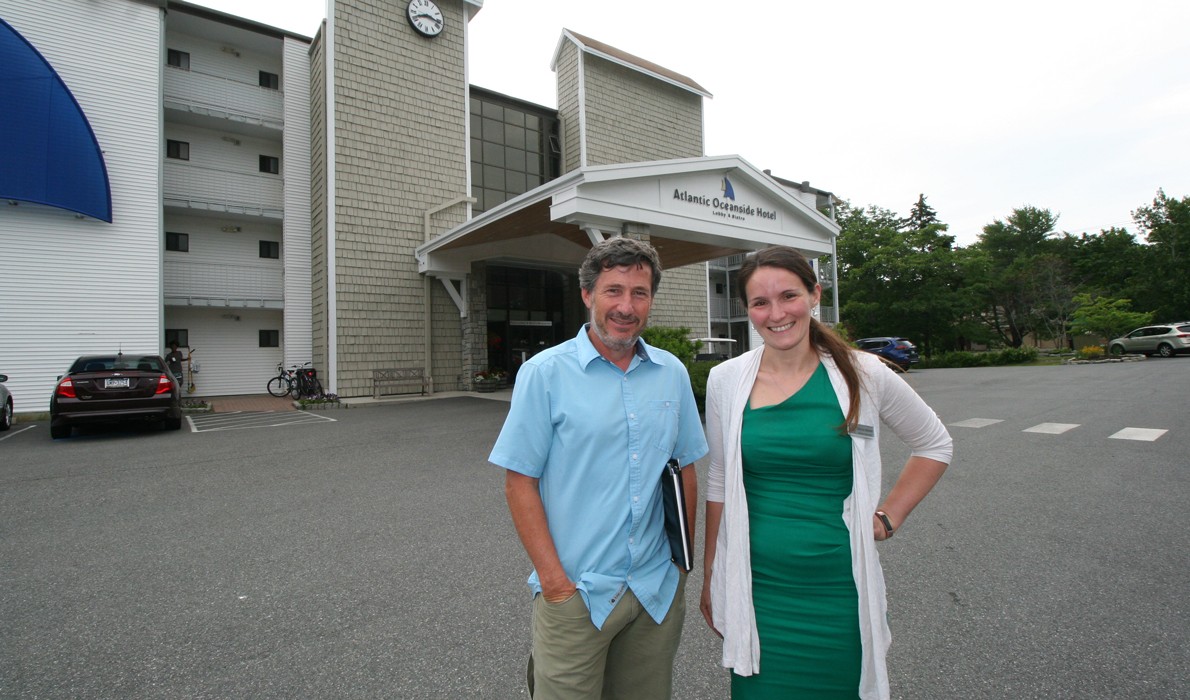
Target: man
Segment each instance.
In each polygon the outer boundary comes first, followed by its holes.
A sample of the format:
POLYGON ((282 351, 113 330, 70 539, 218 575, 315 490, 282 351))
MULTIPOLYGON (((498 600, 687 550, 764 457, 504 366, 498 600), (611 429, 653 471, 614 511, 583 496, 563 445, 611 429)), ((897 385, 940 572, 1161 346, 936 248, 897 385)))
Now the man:
POLYGON ((179 388, 183 388, 183 372, 182 363, 186 359, 180 350, 177 341, 170 341, 169 345, 170 351, 164 359, 171 373, 174 377, 178 384, 179 388))
POLYGON ((615 237, 593 247, 578 270, 581 294, 591 319, 573 339, 535 355, 518 370, 509 414, 489 459, 506 470, 506 496, 516 530, 534 566, 529 585, 534 593, 529 685, 534 700, 669 699, 673 665, 685 613, 684 588, 686 576, 673 562, 665 533, 659 483, 664 466, 672 456, 686 467, 681 470, 692 532, 698 483, 693 463, 708 451, 686 369, 673 355, 640 341, 662 273, 656 251, 646 243, 615 237))

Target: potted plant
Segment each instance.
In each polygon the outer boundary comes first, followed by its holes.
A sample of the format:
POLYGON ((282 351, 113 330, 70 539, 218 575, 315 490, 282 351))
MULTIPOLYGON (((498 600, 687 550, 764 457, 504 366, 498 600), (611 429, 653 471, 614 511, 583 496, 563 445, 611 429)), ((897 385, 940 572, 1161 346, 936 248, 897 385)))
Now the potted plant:
POLYGON ((497 369, 481 369, 474 375, 473 380, 474 387, 477 392, 488 393, 506 388, 507 384, 507 374, 503 370, 497 369))

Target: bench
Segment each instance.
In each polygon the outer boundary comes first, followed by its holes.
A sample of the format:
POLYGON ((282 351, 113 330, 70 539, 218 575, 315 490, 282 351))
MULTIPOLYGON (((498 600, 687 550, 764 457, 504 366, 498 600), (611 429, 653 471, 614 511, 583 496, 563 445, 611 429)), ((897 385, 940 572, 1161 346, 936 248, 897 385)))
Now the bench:
POLYGON ((373 370, 372 375, 373 398, 377 400, 381 398, 381 388, 394 385, 417 382, 420 386, 421 395, 433 393, 432 384, 432 379, 425 376, 423 367, 410 367, 408 368, 394 368, 373 370))

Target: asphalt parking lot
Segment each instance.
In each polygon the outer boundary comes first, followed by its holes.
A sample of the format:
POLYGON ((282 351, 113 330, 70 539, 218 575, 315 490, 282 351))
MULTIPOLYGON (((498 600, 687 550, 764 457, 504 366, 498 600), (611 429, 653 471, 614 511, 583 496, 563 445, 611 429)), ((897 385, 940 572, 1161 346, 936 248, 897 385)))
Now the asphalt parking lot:
MULTIPOLYGON (((508 406, 497 401, 462 397, 320 412, 298 423, 262 420, 252 428, 204 431, 98 430, 52 442, 44 424, 17 424, 0 446, 0 698, 524 698, 523 667, 528 648, 527 562, 506 512, 500 471, 485 460, 508 406)), ((1105 366, 915 371, 908 378, 951 428, 959 459, 897 537, 882 546, 894 639, 889 663, 895 698, 1190 698, 1190 588, 1184 583, 1190 560, 1175 522, 1189 500, 1190 445, 1183 410, 1190 385, 1190 357, 1105 366), (1149 431, 1145 439, 1118 437, 1127 428, 1149 431)), ((688 620, 677 666, 676 698, 726 698, 728 677, 717 668, 718 644, 695 610, 701 578, 696 570, 688 589, 688 620)), ((884 444, 886 472, 894 472, 905 453, 895 444, 884 444)))

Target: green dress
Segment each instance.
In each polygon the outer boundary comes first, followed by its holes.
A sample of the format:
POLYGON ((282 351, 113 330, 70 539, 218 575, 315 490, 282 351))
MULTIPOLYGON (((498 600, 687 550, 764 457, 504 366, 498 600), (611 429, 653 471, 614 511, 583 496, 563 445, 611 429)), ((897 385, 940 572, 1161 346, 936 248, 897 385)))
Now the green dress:
POLYGON ((752 589, 760 643, 760 673, 745 678, 732 674, 732 700, 771 698, 786 700, 858 698, 862 654, 856 588, 852 572, 849 536, 842 514, 844 499, 851 493, 853 477, 851 439, 838 431, 844 417, 824 367, 820 364, 805 386, 783 403, 756 409, 745 407, 742 432, 743 479, 747 500, 751 539, 752 589))

